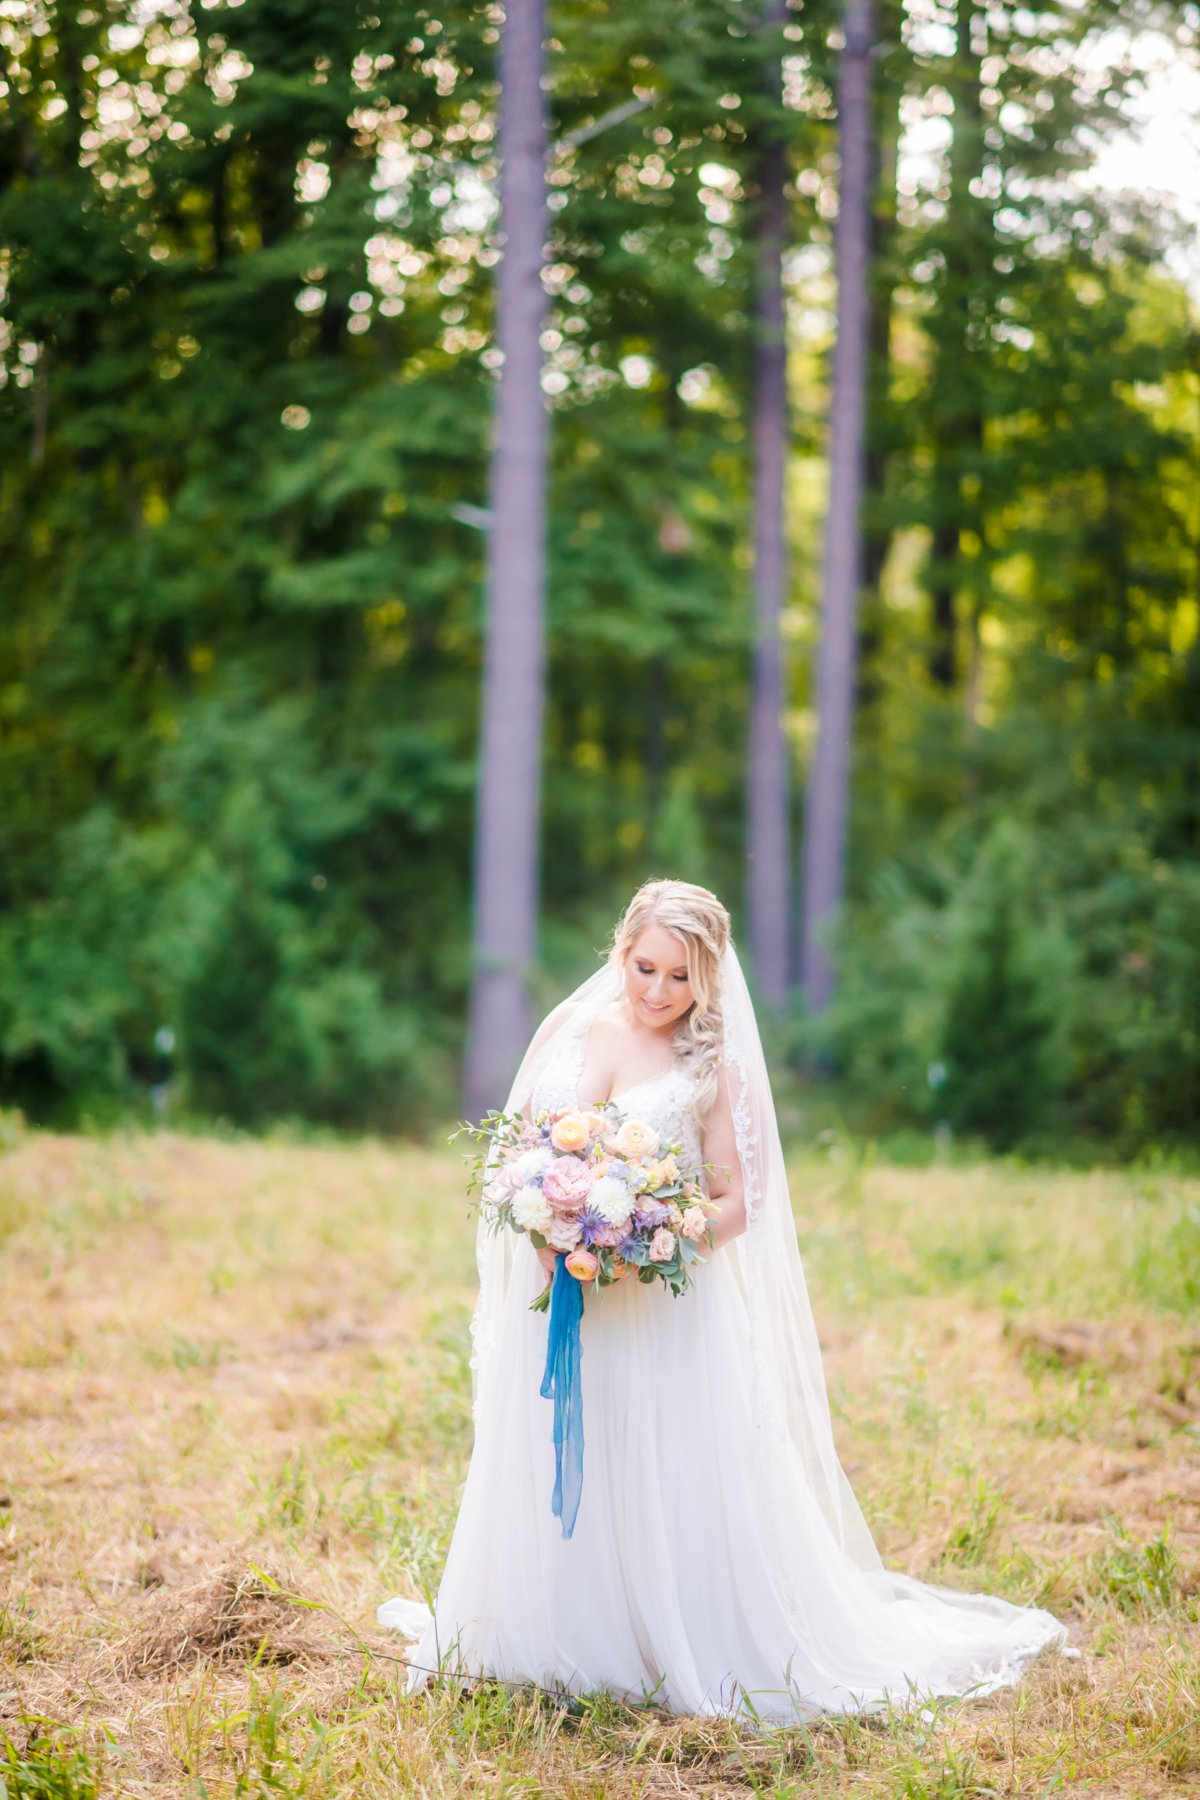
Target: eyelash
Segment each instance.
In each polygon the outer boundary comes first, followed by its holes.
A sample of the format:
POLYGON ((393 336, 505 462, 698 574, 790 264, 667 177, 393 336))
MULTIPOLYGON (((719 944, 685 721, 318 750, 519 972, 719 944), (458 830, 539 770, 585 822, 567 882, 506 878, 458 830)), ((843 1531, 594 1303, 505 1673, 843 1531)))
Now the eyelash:
MULTIPOLYGON (((637 964, 638 972, 646 976, 650 975, 654 973, 653 969, 649 969, 637 964)), ((688 978, 686 974, 682 975, 676 975, 672 978, 681 983, 686 982, 688 978)))

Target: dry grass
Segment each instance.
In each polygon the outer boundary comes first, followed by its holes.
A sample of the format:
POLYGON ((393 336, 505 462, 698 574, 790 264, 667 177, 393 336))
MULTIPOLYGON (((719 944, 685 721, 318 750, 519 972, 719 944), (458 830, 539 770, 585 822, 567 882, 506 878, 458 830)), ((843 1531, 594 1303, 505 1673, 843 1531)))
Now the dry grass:
POLYGON ((887 1557, 908 1570, 1049 1605, 1071 1621, 1079 1660, 1047 1656, 1015 1692, 886 1725, 849 1721, 769 1735, 593 1701, 570 1709, 487 1685, 408 1700, 399 1690, 398 1644, 372 1625, 376 1600, 435 1580, 470 1443, 466 1324, 473 1292, 471 1236, 455 1153, 365 1143, 345 1149, 143 1136, 107 1141, 26 1134, 0 1160, 0 1727, 0 1790, 26 1800, 99 1794, 361 1796, 478 1794, 859 1796, 911 1800, 1077 1792, 1117 1798, 1200 1792, 1200 1183, 1158 1175, 1049 1173, 996 1164, 917 1171, 874 1166, 843 1145, 794 1167, 794 1189, 846 1463, 887 1557))

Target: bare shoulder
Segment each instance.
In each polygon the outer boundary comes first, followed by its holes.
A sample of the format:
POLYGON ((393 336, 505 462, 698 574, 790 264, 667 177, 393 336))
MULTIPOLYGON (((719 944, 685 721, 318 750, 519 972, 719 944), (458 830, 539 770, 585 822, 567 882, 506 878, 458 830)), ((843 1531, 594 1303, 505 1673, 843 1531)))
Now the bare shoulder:
POLYGON ((619 1004, 615 1002, 595 1012, 585 1036, 585 1076, 587 1085, 594 1087, 596 1094, 610 1090, 619 1071, 626 1063, 630 1054, 629 1029, 619 1004))
POLYGON ((595 1015, 593 1026, 597 1039, 601 1041, 615 1042, 628 1035, 628 1025, 619 1002, 611 1002, 595 1015))

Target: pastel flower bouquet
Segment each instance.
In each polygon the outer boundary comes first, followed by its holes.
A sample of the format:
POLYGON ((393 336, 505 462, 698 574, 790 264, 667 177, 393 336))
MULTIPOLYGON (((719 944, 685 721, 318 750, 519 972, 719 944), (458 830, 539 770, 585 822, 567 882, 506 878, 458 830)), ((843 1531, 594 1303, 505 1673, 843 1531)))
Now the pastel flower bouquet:
MULTIPOLYGON (((462 1126, 461 1131, 480 1138, 486 1146, 477 1161, 476 1178, 482 1189, 481 1210, 496 1229, 510 1228, 563 1255, 567 1274, 598 1289, 633 1273, 643 1282, 663 1281, 677 1297, 689 1287, 689 1269, 701 1256, 701 1244, 714 1242, 708 1215, 717 1209, 704 1195, 699 1172, 680 1168, 681 1146, 663 1146, 652 1127, 636 1118, 621 1120, 611 1101, 587 1110, 547 1111, 528 1121, 520 1114, 489 1113, 479 1126, 462 1126)), ((532 1310, 546 1310, 550 1297, 549 1287, 532 1304, 532 1310)))
POLYGON ((677 1298, 687 1290, 702 1244, 716 1244, 709 1215, 719 1209, 704 1195, 699 1171, 680 1167, 681 1145, 662 1146, 654 1129, 640 1119, 621 1120, 612 1102, 591 1108, 542 1112, 531 1120, 518 1113, 489 1113, 479 1126, 464 1125, 458 1130, 481 1141, 473 1185, 480 1185, 482 1218, 494 1229, 525 1233, 537 1248, 549 1247, 557 1253, 554 1280, 532 1301, 530 1311, 549 1311, 546 1360, 540 1393, 554 1402, 555 1481, 551 1505, 566 1538, 572 1535, 581 1497, 584 1441, 581 1379, 583 1291, 588 1284, 596 1291, 633 1274, 644 1283, 663 1282, 677 1298))

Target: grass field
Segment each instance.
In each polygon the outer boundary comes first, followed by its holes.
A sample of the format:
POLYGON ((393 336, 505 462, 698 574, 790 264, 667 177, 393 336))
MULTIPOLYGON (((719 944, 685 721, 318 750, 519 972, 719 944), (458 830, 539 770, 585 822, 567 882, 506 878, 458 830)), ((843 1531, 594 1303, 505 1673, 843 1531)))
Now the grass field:
POLYGON ((337 1147, 169 1136, 59 1137, 11 1129, 0 1172, 0 1792, 25 1800, 88 1800, 91 1795, 815 1795, 942 1799, 1069 1792, 1128 1797, 1200 1792, 1200 1180, 1158 1174, 1051 1172, 996 1163, 920 1170, 882 1166, 838 1140, 792 1162, 793 1190, 845 1463, 887 1559, 908 1571, 1049 1606, 1070 1622, 1078 1660, 1047 1654, 1018 1690, 891 1724, 842 1722, 771 1735, 593 1700, 569 1709, 491 1686, 404 1697, 399 1642, 374 1628, 375 1602, 436 1580, 471 1442, 466 1330, 474 1289, 472 1238, 457 1152, 368 1143, 337 1147))

